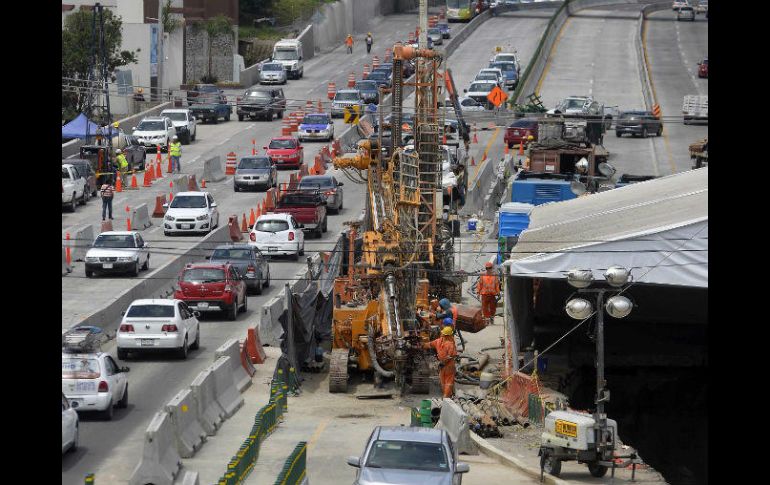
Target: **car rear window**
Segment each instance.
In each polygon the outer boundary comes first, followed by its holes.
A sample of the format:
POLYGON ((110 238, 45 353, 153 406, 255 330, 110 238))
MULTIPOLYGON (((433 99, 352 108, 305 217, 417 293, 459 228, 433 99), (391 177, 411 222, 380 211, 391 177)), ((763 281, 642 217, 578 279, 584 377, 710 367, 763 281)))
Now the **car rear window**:
POLYGON ((141 318, 173 318, 175 314, 174 305, 143 304, 141 305, 132 305, 126 313, 126 317, 141 318))
POLYGON ((225 280, 224 270, 220 268, 192 268, 184 270, 182 281, 187 282, 217 282, 225 280))
POLYGON ((296 144, 294 140, 286 139, 275 139, 270 141, 269 148, 272 149, 291 149, 296 148, 296 144))
POLYGON ((304 177, 301 181, 299 185, 299 189, 308 189, 331 188, 335 187, 333 181, 331 177, 325 178, 320 178, 304 177))
POLYGON ((251 249, 243 248, 235 248, 231 249, 216 249, 213 253, 211 257, 212 260, 248 260, 252 259, 252 253, 251 249))
POLYGON ((315 194, 297 192, 299 193, 292 193, 286 194, 280 199, 279 204, 282 206, 312 206, 316 205, 319 201, 319 197, 315 194))
POLYGON ((413 442, 390 440, 377 440, 372 446, 366 463, 366 467, 373 467, 389 469, 403 469, 429 471, 449 471, 449 463, 443 445, 436 443, 413 442))
POLYGON ((536 127, 537 123, 536 121, 528 120, 516 120, 508 127, 513 128, 531 128, 536 127))
POLYGON ((266 168, 270 168, 271 162, 269 158, 263 157, 261 158, 244 158, 239 162, 238 169, 251 169, 266 168))
POLYGON ((289 229, 288 221, 280 220, 263 220, 257 222, 255 229, 256 231, 265 232, 279 232, 284 231, 289 229))
POLYGON ((98 360, 94 358, 72 357, 62 357, 62 378, 71 379, 97 379, 101 374, 98 360))

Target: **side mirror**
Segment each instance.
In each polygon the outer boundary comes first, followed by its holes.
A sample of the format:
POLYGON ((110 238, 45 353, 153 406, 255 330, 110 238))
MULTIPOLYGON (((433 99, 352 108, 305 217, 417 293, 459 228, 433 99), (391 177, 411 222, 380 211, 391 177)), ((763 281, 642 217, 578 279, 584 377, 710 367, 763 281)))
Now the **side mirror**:
POLYGON ((126 366, 119 368, 119 372, 123 373, 127 372, 130 372, 130 368, 126 366))
POLYGON ((463 92, 466 93, 469 91, 466 89, 464 89, 463 92))
POLYGON ((197 311, 193 311, 193 315, 197 318, 200 317, 201 313, 200 312, 196 310, 197 311))
POLYGON ((344 184, 343 182, 339 182, 338 181, 337 186, 343 186, 344 184))
POLYGON ((462 462, 458 462, 456 465, 455 472, 458 473, 465 473, 469 472, 469 465, 466 463, 462 462))
POLYGON ((354 456, 348 456, 346 460, 347 464, 354 467, 359 468, 360 468, 360 457, 354 456))
POLYGON ((205 256, 206 261, 207 260, 210 260, 211 259, 211 255, 209 255, 205 256))
POLYGON ((217 207, 217 203, 215 202, 214 201, 211 205, 211 208, 215 208, 217 207))
POLYGON ((301 224, 298 224, 298 228, 303 229, 305 228, 305 225, 303 223, 299 223, 301 224))
POLYGON ((266 150, 269 148, 266 146, 261 147, 265 150, 266 150))
POLYGON ((165 209, 167 209, 169 205, 168 203, 165 203, 161 206, 165 209))
POLYGON ((121 311, 121 316, 125 316, 126 311, 121 311))
POLYGON ((135 131, 136 129, 136 128, 134 125, 132 128, 132 131, 135 131))

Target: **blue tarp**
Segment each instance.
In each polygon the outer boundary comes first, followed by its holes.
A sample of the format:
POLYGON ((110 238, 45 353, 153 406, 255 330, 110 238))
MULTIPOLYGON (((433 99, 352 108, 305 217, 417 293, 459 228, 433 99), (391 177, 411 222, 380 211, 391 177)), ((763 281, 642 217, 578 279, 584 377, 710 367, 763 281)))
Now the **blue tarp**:
MULTIPOLYGON (((95 136, 98 126, 97 124, 87 119, 85 115, 81 113, 80 115, 70 122, 62 126, 62 138, 77 138, 84 139, 87 135, 91 137, 95 136)), ((108 131, 105 127, 102 133, 107 134, 117 135, 114 128, 108 131)))

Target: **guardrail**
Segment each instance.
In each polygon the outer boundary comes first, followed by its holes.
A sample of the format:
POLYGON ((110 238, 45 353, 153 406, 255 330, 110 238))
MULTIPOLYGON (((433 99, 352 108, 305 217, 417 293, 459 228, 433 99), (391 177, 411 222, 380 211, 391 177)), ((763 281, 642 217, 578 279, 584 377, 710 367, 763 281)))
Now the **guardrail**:
POLYGON ((646 42, 644 34, 644 27, 647 16, 655 11, 666 10, 669 8, 668 2, 665 3, 646 5, 639 14, 638 27, 635 37, 635 43, 640 79, 642 86, 642 92, 647 110, 652 112, 654 104, 658 104, 650 75, 647 57, 646 42))

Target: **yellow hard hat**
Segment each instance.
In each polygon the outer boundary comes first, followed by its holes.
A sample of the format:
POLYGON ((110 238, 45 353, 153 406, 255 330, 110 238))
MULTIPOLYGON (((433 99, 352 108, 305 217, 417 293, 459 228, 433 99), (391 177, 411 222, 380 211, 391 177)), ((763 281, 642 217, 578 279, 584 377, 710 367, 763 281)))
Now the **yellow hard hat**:
POLYGON ((143 88, 138 88, 137 91, 137 93, 141 94, 142 92, 143 94, 143 88))
POLYGON ((118 128, 119 126, 119 121, 118 123, 117 121, 113 123, 113 126, 114 128, 118 128))
POLYGON ((528 138, 528 140, 534 140, 534 136, 533 135, 529 135, 528 138))
POLYGON ((453 335, 453 328, 450 326, 444 326, 441 331, 441 335, 444 336, 449 336, 453 335))
POLYGON ((372 35, 370 31, 367 35, 371 36, 372 35))

